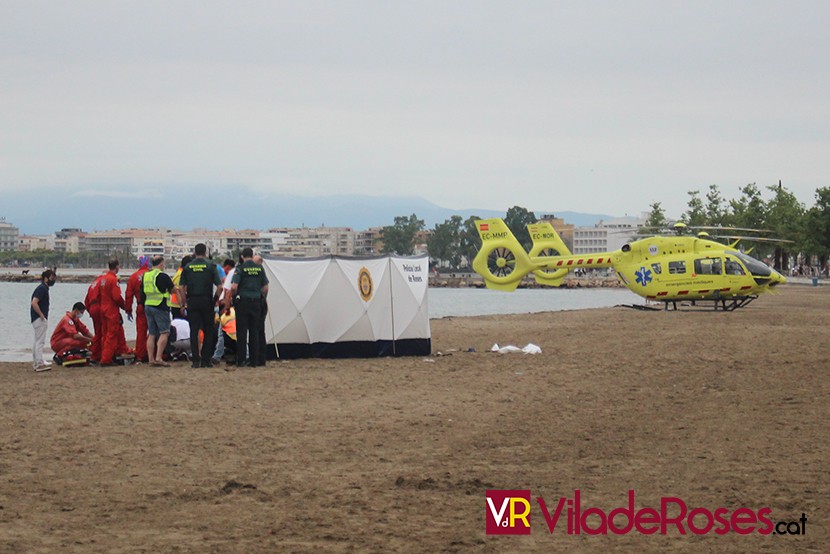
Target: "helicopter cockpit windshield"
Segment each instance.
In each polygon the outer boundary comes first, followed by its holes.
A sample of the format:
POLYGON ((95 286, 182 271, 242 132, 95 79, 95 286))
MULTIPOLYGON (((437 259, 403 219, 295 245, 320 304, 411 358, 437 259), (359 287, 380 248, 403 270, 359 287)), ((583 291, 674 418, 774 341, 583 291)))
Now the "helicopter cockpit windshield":
POLYGON ((773 271, 765 264, 746 254, 736 251, 729 251, 728 253, 740 259, 745 264, 751 275, 759 277, 770 277, 773 271))

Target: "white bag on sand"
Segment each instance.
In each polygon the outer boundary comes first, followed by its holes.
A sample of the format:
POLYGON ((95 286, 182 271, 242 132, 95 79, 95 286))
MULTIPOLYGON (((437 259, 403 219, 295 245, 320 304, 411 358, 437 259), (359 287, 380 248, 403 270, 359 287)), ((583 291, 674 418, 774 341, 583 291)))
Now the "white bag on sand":
POLYGON ((529 343, 521 350, 526 354, 538 354, 542 352, 541 348, 535 344, 529 343))
POLYGON ((541 353, 541 348, 534 344, 530 343, 523 348, 519 348, 515 346, 511 345, 501 347, 497 344, 493 345, 490 350, 492 352, 497 352, 501 354, 521 352, 527 354, 536 354, 541 353))

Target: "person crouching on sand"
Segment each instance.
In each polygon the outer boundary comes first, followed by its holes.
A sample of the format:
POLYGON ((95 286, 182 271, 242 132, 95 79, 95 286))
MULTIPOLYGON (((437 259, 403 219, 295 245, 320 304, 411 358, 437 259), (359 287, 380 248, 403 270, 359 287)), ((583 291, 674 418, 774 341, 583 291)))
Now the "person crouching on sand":
POLYGON ((76 302, 73 306, 72 310, 66 313, 64 317, 60 320, 51 337, 50 346, 57 356, 71 349, 85 349, 89 347, 93 341, 93 335, 80 319, 86 310, 85 305, 81 302, 76 302))

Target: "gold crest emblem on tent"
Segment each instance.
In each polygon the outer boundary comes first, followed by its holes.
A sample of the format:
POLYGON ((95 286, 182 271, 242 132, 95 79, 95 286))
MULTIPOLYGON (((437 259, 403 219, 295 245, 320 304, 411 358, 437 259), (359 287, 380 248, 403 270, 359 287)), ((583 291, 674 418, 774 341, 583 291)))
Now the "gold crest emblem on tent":
POLYGON ((370 272, 366 267, 362 267, 359 272, 358 279, 358 286, 360 293, 362 299, 367 302, 372 298, 374 287, 372 278, 370 272))

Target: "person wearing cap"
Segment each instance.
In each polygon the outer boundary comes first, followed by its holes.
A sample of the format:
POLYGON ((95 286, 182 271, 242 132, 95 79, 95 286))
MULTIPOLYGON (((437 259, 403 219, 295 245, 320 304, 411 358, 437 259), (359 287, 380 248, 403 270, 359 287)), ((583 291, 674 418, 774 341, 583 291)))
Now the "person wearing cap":
POLYGON ((208 249, 204 243, 198 243, 194 250, 195 257, 183 270, 180 283, 183 299, 182 307, 187 310, 187 316, 190 326, 191 360, 193 367, 212 367, 211 359, 214 352, 216 340, 216 327, 214 323, 214 310, 222 290, 222 281, 219 275, 216 264, 206 258, 208 249), (203 334, 203 343, 200 351, 199 338, 200 330, 203 334))
POLYGON ((86 310, 85 305, 81 302, 76 302, 73 306, 72 310, 66 313, 64 317, 60 320, 51 337, 50 345, 55 354, 59 355, 71 349, 85 349, 89 347, 93 341, 93 335, 80 319, 86 310))
POLYGON ((148 334, 147 321, 145 314, 144 307, 140 299, 140 292, 142 284, 142 276, 150 269, 150 257, 141 255, 138 259, 139 263, 139 268, 128 279, 125 296, 126 311, 129 317, 132 317, 133 298, 136 304, 135 315, 136 338, 135 342, 134 351, 136 360, 146 363, 149 361, 147 351, 147 338, 148 334))
POLYGON ((236 307, 237 343, 237 367, 245 366, 246 344, 249 360, 247 365, 254 367, 264 365, 263 356, 260 350, 265 348, 265 344, 260 344, 262 319, 262 300, 268 296, 269 283, 263 267, 253 261, 253 251, 249 246, 242 250, 243 263, 236 268, 232 282, 232 294, 239 297, 236 307))

